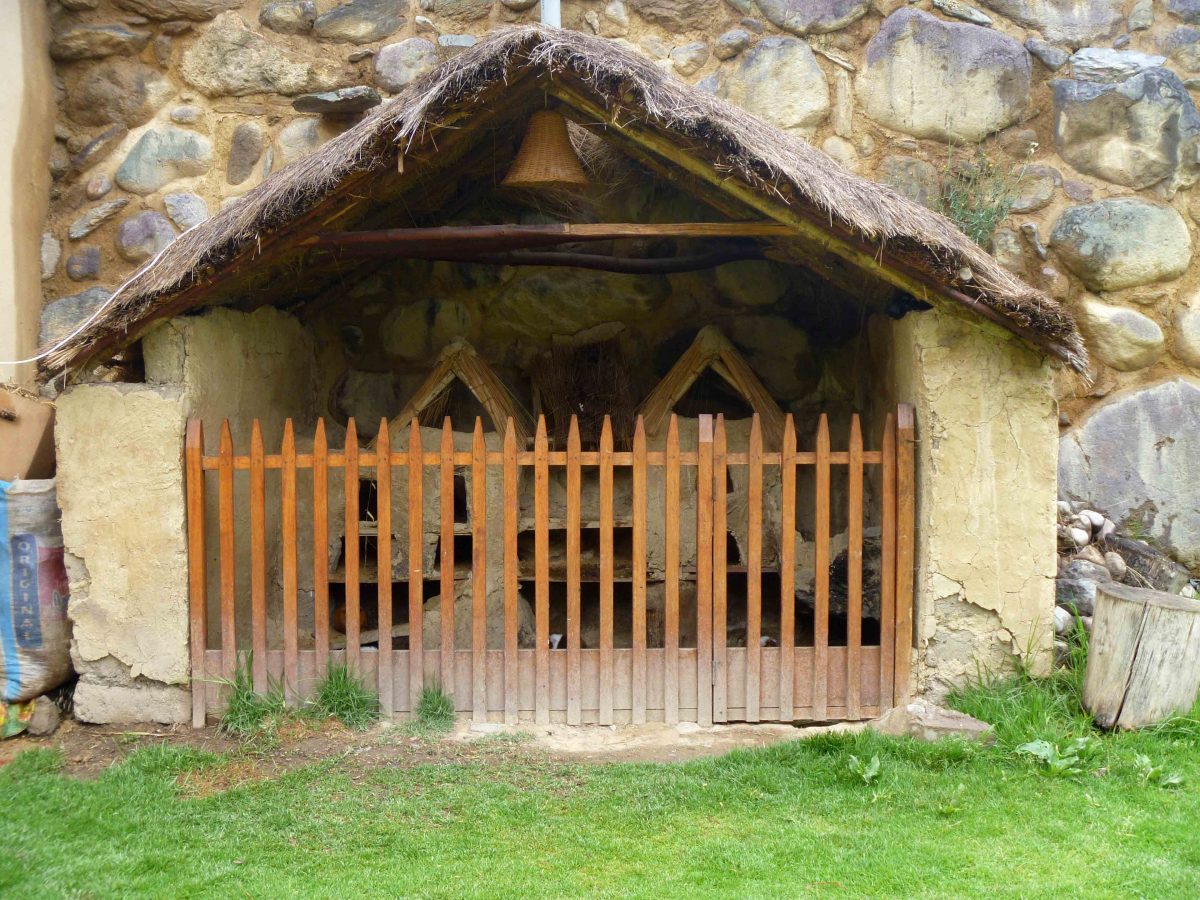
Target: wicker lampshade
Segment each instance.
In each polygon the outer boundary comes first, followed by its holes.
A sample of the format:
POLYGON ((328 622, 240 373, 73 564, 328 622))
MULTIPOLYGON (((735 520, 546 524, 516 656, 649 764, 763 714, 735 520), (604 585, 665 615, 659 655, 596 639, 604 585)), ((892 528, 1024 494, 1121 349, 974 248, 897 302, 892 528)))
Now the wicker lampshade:
POLYGON ((588 186, 589 182, 568 135, 566 122, 562 115, 552 110, 541 110, 531 116, 525 136, 513 164, 502 183, 506 187, 530 189, 576 189, 588 186))

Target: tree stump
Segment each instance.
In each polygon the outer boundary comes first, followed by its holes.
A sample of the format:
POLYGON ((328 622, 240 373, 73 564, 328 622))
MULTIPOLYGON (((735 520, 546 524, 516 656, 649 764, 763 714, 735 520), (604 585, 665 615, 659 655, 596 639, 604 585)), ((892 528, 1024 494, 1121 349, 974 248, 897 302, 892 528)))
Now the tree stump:
POLYGON ((1173 715, 1190 711, 1200 692, 1200 602, 1178 596, 1114 583, 1098 585, 1094 620, 1083 692, 1083 704, 1102 728, 1134 729, 1159 722, 1173 715))

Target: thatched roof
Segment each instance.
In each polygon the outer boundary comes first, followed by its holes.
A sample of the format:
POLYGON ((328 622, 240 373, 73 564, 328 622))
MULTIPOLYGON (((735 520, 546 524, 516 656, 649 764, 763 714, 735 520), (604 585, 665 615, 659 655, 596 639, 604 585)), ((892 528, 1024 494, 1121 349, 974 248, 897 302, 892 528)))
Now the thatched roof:
POLYGON ((432 157, 473 119, 517 96, 516 83, 535 81, 541 94, 524 94, 542 104, 542 92, 556 97, 566 112, 615 143, 632 141, 639 151, 690 172, 763 215, 796 227, 797 236, 925 299, 957 302, 1004 326, 1082 371, 1087 355, 1071 315, 1054 300, 1013 276, 942 216, 846 169, 804 141, 669 75, 645 59, 612 42, 570 31, 529 26, 495 32, 466 52, 446 62, 311 155, 283 168, 222 212, 185 233, 117 290, 114 300, 94 322, 44 361, 44 374, 80 367, 137 339, 154 320, 175 315, 205 301, 204 292, 238 266, 259 265, 304 228, 329 221, 365 179, 394 177, 406 158, 432 157))

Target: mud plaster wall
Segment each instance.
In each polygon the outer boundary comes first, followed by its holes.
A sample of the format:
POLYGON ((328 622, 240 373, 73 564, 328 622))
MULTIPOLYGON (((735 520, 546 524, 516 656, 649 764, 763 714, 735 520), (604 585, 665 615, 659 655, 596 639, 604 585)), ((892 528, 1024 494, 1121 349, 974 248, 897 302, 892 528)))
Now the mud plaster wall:
POLYGON ((179 687, 188 677, 187 567, 181 441, 189 399, 178 386, 91 384, 72 387, 59 398, 56 436, 59 465, 58 490, 71 591, 70 614, 73 626, 72 658, 80 677, 75 696, 75 714, 84 721, 182 721, 187 713, 188 693, 179 687))
MULTIPOLYGON (((58 425, 59 493, 72 587, 73 657, 80 676, 75 713, 86 722, 185 721, 189 710, 186 683, 189 676, 186 529, 182 451, 186 420, 194 415, 218 422, 219 411, 236 417, 235 446, 243 453, 249 448, 248 421, 261 418, 267 443, 278 448, 286 413, 304 417, 299 424, 308 431, 312 408, 311 343, 295 319, 269 309, 251 314, 220 310, 201 316, 172 320, 154 331, 145 343, 148 384, 86 384, 73 387, 60 396, 58 425)), ((247 555, 248 514, 244 505, 234 525, 240 537, 239 555, 247 555)), ((268 509, 267 528, 277 530, 277 511, 268 509)), ((209 492, 210 520, 215 520, 216 496, 209 492)), ((209 451, 215 450, 218 433, 208 434, 209 451)), ((238 598, 248 597, 247 585, 239 583, 238 598)), ((234 486, 245 496, 245 483, 234 486)), ((245 558, 238 570, 248 572, 245 558)))
POLYGON ((976 673, 976 663, 997 671, 1011 666, 1014 655, 1025 657, 1037 668, 1048 665, 1054 603, 1057 417, 1051 368, 1013 338, 991 326, 968 321, 954 312, 935 310, 903 318, 893 328, 897 396, 916 405, 917 508, 915 689, 937 697, 976 673))
MULTIPOLYGON (((235 454, 249 454, 252 420, 259 419, 266 453, 280 452, 286 418, 292 417, 300 453, 310 448, 313 429, 313 348, 310 336, 294 317, 268 307, 249 314, 228 309, 213 309, 201 315, 172 319, 153 331, 143 343, 148 382, 176 385, 185 395, 188 417, 201 419, 205 426, 206 454, 218 451, 221 420, 229 418, 235 454)), ((248 629, 250 596, 248 472, 236 472, 235 477, 235 537, 239 623, 248 629)), ((210 571, 218 571, 218 501, 215 479, 209 478, 206 499, 208 530, 206 537, 210 571)), ((280 550, 276 539, 268 546, 268 580, 272 588, 278 587, 280 550)), ((311 547, 311 514, 302 509, 298 517, 298 538, 301 547, 311 547)), ((266 504, 266 533, 277 538, 280 532, 278 503, 266 504)), ((219 624, 215 584, 210 584, 209 635, 216 638, 219 624)), ((268 498, 279 498, 279 471, 269 471, 266 480, 268 498)), ((302 471, 297 477, 299 497, 311 497, 311 474, 302 471)), ((311 563, 301 559, 302 589, 311 589, 311 563)), ((277 613, 281 604, 273 601, 267 608, 277 613)), ((279 623, 271 620, 268 627, 276 631, 279 623)))

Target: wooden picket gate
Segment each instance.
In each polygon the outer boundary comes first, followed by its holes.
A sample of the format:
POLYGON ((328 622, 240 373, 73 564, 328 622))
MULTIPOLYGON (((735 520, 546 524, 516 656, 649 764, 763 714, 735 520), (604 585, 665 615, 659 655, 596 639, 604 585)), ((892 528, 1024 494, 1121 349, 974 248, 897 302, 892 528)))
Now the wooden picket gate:
POLYGON ((651 449, 640 417, 628 452, 615 450, 607 419, 596 450, 584 451, 573 419, 565 449, 552 448, 542 419, 530 450, 519 446, 511 419, 500 450, 488 449, 479 419, 467 450, 457 449, 449 418, 436 448, 426 449, 414 420, 406 447, 393 449, 386 419, 373 450, 361 449, 351 419, 343 450, 329 449, 323 422, 318 422, 310 451, 298 452, 292 421, 286 421, 280 453, 266 454, 259 422, 252 422, 249 454, 235 455, 229 422, 222 424, 217 454, 205 455, 202 424, 188 421, 186 451, 193 724, 198 727, 224 703, 222 681, 248 662, 256 690, 280 683, 290 703, 303 702, 330 663, 344 663, 376 687, 386 716, 414 711, 424 686, 438 684, 474 721, 600 723, 834 720, 871 718, 908 697, 911 652, 914 531, 914 426, 911 406, 887 415, 879 450, 865 450, 858 417, 852 419, 847 450, 832 451, 827 417, 821 416, 813 450, 800 452, 791 416, 786 419, 780 451, 766 451, 756 415, 745 452, 728 451, 724 419, 700 416, 695 446, 682 447, 674 415, 660 449, 651 449), (812 510, 813 601, 800 629, 796 602, 796 540, 780 540, 766 606, 763 601, 763 473, 778 469, 779 535, 796 535, 797 502, 812 510), (839 645, 830 637, 831 476, 841 468, 847 485, 844 635, 839 645), (879 534, 878 639, 863 640, 863 553, 866 483, 872 484, 879 534), (456 569, 471 576, 471 626, 469 646, 455 646, 454 602, 441 602, 439 639, 433 649, 426 644, 423 616, 429 591, 455 597, 456 569), (647 643, 647 514, 662 503, 661 639, 647 643), (298 474, 311 484, 311 603, 311 630, 301 628, 298 474), (742 467, 748 489, 745 528, 749 552, 740 566, 727 560, 730 471, 742 467), (565 534, 565 626, 564 645, 551 648, 551 527, 565 534), (593 477, 598 483, 598 564, 583 573, 581 486, 593 477), (407 570, 391 577, 394 484, 407 484, 407 570), (503 646, 488 647, 488 566, 501 566, 503 646), (732 578, 745 579, 744 646, 730 646, 728 589, 732 578), (599 646, 585 647, 580 639, 584 582, 598 588, 599 646), (330 554, 330 485, 342 479, 345 507, 334 512, 345 537, 340 561, 330 554), (519 645, 518 604, 521 584, 533 585, 533 647, 519 645), (532 553, 520 553, 523 473, 532 472, 532 553), (695 503, 694 565, 681 564, 680 510, 695 503), (619 647, 614 640, 614 585, 628 590, 628 633, 619 647), (614 531, 618 522, 629 533, 628 569, 614 567, 614 531), (630 508, 615 509, 614 474, 625 469, 632 483, 630 508), (344 595, 344 638, 331 628, 330 583, 344 595), (489 516, 502 519, 502 559, 487 558, 489 516), (438 486, 437 522, 424 522, 423 490, 432 477, 438 486), (364 522, 359 500, 364 479, 378 497, 375 519, 364 522), (374 585, 375 630, 363 630, 363 584, 374 585), (565 476, 565 510, 551 509, 551 475, 565 476), (429 572, 421 541, 431 529, 439 539, 435 566, 429 572), (454 489, 467 473, 469 521, 464 523, 454 489), (488 486, 502 485, 503 509, 487 510, 488 486), (456 539, 470 538, 470 565, 455 561, 456 539), (214 525, 216 578, 209 578, 208 525, 214 525), (248 561, 249 616, 237 613, 248 561), (696 599, 681 623, 681 583, 696 599), (364 540, 374 541, 375 569, 362 563, 364 540), (280 495, 268 516, 268 472, 280 495), (278 579, 268 579, 268 557, 278 560, 278 579), (770 636, 762 628, 766 608, 773 614, 770 636), (209 636, 210 594, 217 629, 209 636), (681 497, 681 482, 693 486, 694 497, 681 497), (404 594, 394 604, 393 580, 404 594), (278 530, 267 528, 277 510, 278 530))

